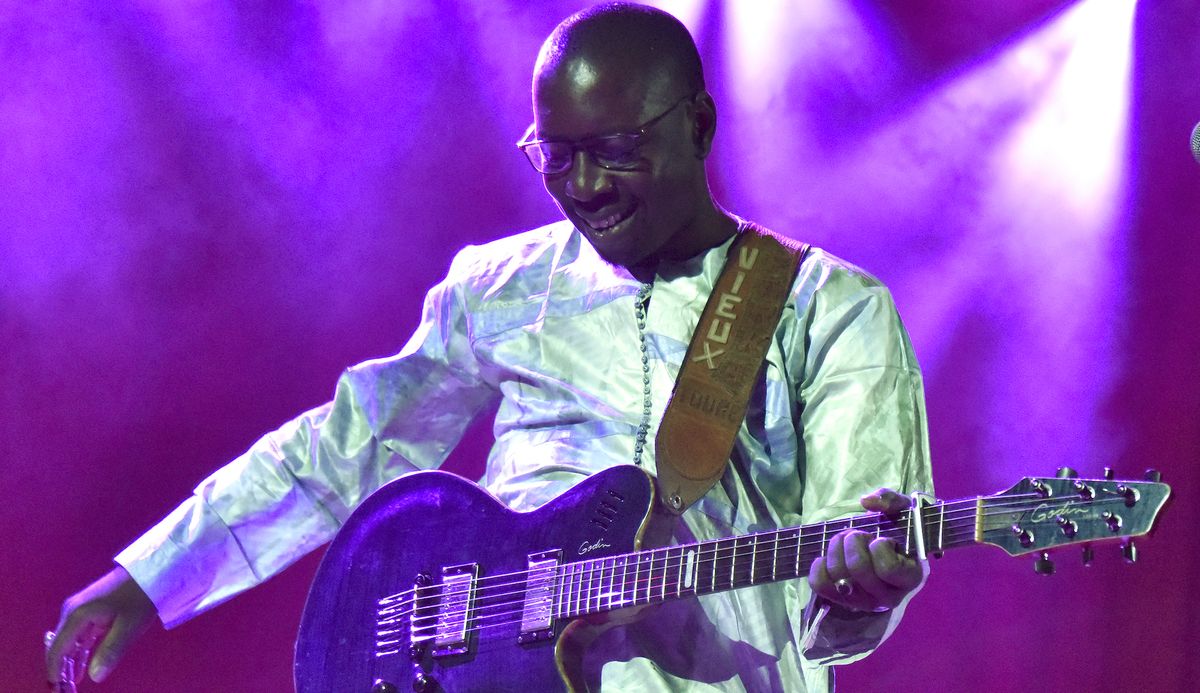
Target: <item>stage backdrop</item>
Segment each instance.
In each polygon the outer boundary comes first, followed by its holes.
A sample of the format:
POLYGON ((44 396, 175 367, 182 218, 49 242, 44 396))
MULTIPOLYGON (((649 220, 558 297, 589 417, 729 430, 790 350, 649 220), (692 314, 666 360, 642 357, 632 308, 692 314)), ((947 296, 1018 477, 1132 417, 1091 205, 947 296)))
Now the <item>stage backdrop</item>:
MULTIPOLYGON (((54 624, 62 598, 109 568, 111 556, 173 507, 202 477, 280 422, 327 399, 344 366, 399 350, 417 320, 422 292, 442 276, 455 249, 557 219, 538 177, 512 145, 530 120, 528 78, 539 43, 559 19, 583 6, 571 1, 272 2, 113 0, 106 2, 0 3, 0 433, 3 535, 0 690, 39 690, 42 631, 54 624)), ((1183 691, 1200 679, 1196 489, 1200 434, 1200 166, 1189 153, 1188 132, 1200 115, 1200 4, 1193 0, 820 0, 728 3, 678 0, 660 3, 688 23, 700 43, 720 117, 711 169, 717 196, 729 209, 860 264, 891 285, 925 369, 937 492, 948 497, 997 492, 1023 475, 1070 465, 1090 475, 1109 465, 1130 476, 1159 467, 1177 495, 1135 566, 1122 565, 1116 546, 1102 546, 1091 569, 1066 550, 1050 579, 988 547, 957 551, 934 563, 932 577, 894 637, 870 658, 840 671, 842 690, 1183 691)), ((155 631, 132 650, 106 690, 253 691, 289 689, 294 630, 316 558, 311 556, 268 584, 170 632, 155 631)), ((476 474, 490 431, 481 425, 450 465, 476 474)))

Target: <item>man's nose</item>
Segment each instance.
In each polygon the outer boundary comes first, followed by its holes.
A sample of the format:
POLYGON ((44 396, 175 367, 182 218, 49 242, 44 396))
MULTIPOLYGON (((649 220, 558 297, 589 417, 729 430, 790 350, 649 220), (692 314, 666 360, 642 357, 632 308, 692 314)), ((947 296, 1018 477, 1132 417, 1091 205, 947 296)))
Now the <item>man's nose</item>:
POLYGON ((565 187, 567 195, 576 201, 586 203, 604 194, 610 189, 611 185, 607 170, 597 164, 586 150, 578 149, 574 152, 572 166, 566 174, 566 183, 565 187))

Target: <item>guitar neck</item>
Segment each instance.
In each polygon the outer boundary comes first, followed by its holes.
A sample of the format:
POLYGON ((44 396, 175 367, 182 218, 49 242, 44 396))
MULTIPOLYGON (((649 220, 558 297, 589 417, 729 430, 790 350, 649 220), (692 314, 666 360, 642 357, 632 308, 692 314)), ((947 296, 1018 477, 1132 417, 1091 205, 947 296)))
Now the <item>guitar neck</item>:
MULTIPOLYGON (((907 554, 916 555, 918 532, 914 511, 907 510, 896 516, 890 517, 875 513, 778 530, 653 549, 575 562, 560 566, 559 616, 570 618, 630 606, 656 603, 672 599, 702 595, 806 576, 813 560, 822 553, 830 538, 844 530, 855 529, 893 540, 907 554)), ((937 550, 974 543, 973 529, 965 532, 959 527, 946 528, 944 503, 936 503, 923 509, 922 517, 934 517, 937 527, 927 527, 921 538, 930 547, 929 538, 938 539, 937 550)))
POLYGON ((1002 494, 947 501, 922 500, 914 507, 892 516, 872 513, 802 526, 584 560, 559 565, 554 600, 556 617, 568 618, 802 577, 835 534, 851 528, 894 541, 900 551, 916 558, 953 548, 981 543, 992 544, 1015 556, 1060 546, 1146 534, 1170 492, 1162 483, 1044 478, 1026 478, 1002 494))

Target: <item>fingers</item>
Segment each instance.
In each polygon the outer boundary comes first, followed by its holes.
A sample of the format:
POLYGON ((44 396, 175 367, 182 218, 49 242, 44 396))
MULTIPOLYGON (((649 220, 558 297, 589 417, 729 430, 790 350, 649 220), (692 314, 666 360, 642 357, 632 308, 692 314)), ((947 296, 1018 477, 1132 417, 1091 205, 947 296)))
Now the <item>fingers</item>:
POLYGON ((836 535, 830 540, 826 553, 815 560, 810 568, 809 579, 814 591, 827 600, 855 610, 868 611, 884 611, 898 606, 907 595, 919 586, 923 577, 922 567, 914 560, 897 552, 892 540, 877 538, 860 531, 849 530, 836 535))
POLYGON ((860 499, 861 506, 866 510, 893 515, 899 513, 911 507, 912 502, 909 497, 887 488, 882 488, 860 499))
POLYGON ((139 621, 128 618, 118 618, 95 650, 88 668, 88 673, 91 679, 98 683, 103 681, 108 676, 112 669, 135 639, 149 626, 149 621, 139 621))
POLYGON ((46 675, 53 691, 74 691, 73 684, 81 680, 86 670, 96 682, 105 678, 135 638, 149 627, 156 614, 154 605, 123 568, 118 567, 65 601, 54 638, 48 644, 46 656, 46 675))
POLYGON ((47 651, 46 659, 47 671, 47 680, 52 684, 52 690, 73 691, 75 683, 81 681, 96 643, 108 632, 112 622, 112 618, 93 613, 87 613, 76 610, 64 611, 64 616, 56 629, 56 635, 47 651))

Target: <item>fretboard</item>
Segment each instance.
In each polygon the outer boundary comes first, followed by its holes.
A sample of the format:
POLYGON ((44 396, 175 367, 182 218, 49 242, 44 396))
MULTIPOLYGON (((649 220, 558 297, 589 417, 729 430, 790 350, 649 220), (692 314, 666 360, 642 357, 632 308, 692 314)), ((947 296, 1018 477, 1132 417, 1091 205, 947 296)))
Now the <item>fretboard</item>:
MULTIPOLYGON (((917 545, 916 529, 910 509, 892 517, 874 513, 815 524, 580 561, 559 566, 555 601, 557 618, 568 618, 626 607, 656 603, 677 598, 702 595, 806 576, 813 560, 823 552, 832 536, 849 528, 893 540, 905 554, 915 555, 917 545)), ((959 531, 946 534, 944 502, 923 507, 924 545, 932 552, 973 542, 973 533, 959 531)))

